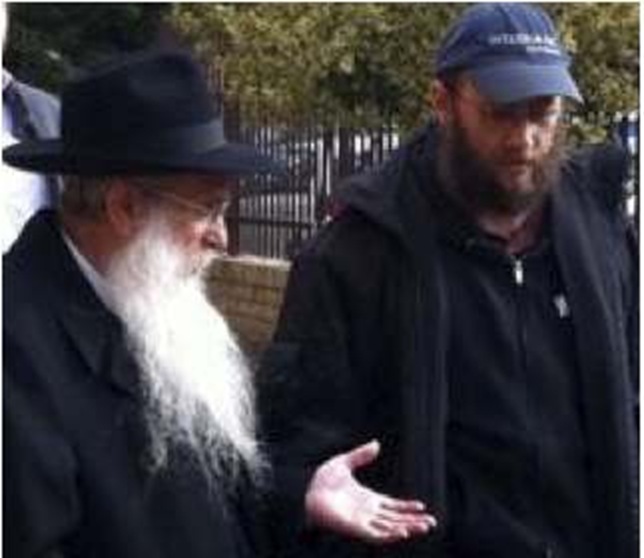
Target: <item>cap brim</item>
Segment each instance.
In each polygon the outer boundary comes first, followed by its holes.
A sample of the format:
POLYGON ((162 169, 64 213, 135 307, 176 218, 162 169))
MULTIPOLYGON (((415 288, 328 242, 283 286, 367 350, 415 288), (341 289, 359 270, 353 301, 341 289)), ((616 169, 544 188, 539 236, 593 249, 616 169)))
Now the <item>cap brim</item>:
POLYGON ((493 101, 500 103, 512 103, 536 97, 551 96, 562 96, 583 104, 583 99, 574 81, 570 75, 566 67, 559 65, 531 65, 523 63, 507 63, 498 65, 486 66, 470 69, 466 72, 473 80, 479 92, 493 101))
POLYGON ((131 157, 122 154, 114 155, 107 150, 103 153, 92 153, 72 152, 65 149, 62 141, 57 139, 26 141, 3 149, 3 159, 7 164, 25 170, 48 174, 106 175, 113 174, 133 175, 138 174, 166 174, 190 172, 194 173, 215 174, 233 177, 241 177, 258 174, 282 174, 286 171, 283 166, 262 154, 253 147, 241 144, 227 143, 213 150, 197 154, 172 154, 156 158, 148 158, 135 155, 131 157))

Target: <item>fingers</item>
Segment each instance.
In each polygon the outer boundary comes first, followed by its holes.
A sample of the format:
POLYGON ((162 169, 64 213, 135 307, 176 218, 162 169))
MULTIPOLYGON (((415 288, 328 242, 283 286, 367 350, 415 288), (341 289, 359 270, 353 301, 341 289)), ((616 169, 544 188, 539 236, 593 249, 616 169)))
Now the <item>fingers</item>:
POLYGON ((424 535, 432 528, 428 521, 415 519, 413 520, 405 520, 401 522, 387 518, 378 517, 370 520, 363 538, 371 542, 378 544, 390 543, 407 539, 416 536, 424 535))
POLYGON ((380 445, 377 440, 373 440, 356 448, 344 454, 344 459, 349 469, 352 470, 365 466, 373 462, 378 456, 380 449, 380 445))
POLYGON ((409 536, 407 529, 403 526, 393 524, 387 521, 378 519, 374 519, 369 522, 369 526, 368 530, 373 542, 395 542, 395 541, 407 539, 409 536))
POLYGON ((434 516, 424 512, 425 508, 423 502, 400 500, 384 497, 378 504, 377 509, 371 511, 371 518, 366 521, 367 531, 365 538, 373 543, 380 544, 390 543, 424 535, 437 526, 437 522, 434 516))
POLYGON ((425 505, 423 502, 416 500, 405 500, 388 497, 383 497, 381 507, 388 510, 400 512, 421 512, 425 510, 425 505))
POLYGON ((437 520, 432 514, 425 513, 426 507, 424 503, 417 500, 406 500, 398 499, 386 496, 382 496, 378 505, 381 513, 393 518, 410 519, 416 519, 428 523, 430 527, 437 527, 437 520))
POLYGON ((434 516, 427 514, 415 514, 400 513, 384 510, 380 510, 375 513, 376 518, 387 521, 393 524, 414 526, 415 527, 419 527, 422 531, 426 531, 437 526, 437 522, 434 516))

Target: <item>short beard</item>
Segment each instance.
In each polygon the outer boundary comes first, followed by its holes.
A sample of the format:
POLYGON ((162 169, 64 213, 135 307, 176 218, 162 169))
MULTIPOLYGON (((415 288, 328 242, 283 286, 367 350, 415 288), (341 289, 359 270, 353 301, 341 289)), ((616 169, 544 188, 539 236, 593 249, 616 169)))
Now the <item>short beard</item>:
POLYGON ((562 163, 566 157, 564 125, 559 125, 552 148, 542 161, 533 163, 529 173, 530 188, 518 190, 509 190, 500 183, 489 163, 482 159, 471 144, 462 125, 455 119, 452 123, 442 128, 438 164, 441 181, 449 194, 473 216, 486 215, 515 216, 527 212, 540 205, 560 181, 562 163))
POLYGON ((233 487, 240 472, 258 482, 263 478, 265 463, 256 441, 253 387, 249 369, 223 317, 209 301, 204 291, 204 282, 171 237, 170 227, 161 216, 150 218, 134 241, 113 258, 106 275, 112 293, 115 310, 124 323, 129 346, 142 372, 142 383, 145 402, 145 416, 151 441, 150 454, 153 469, 158 470, 167 466, 172 449, 187 448, 208 480, 233 487))

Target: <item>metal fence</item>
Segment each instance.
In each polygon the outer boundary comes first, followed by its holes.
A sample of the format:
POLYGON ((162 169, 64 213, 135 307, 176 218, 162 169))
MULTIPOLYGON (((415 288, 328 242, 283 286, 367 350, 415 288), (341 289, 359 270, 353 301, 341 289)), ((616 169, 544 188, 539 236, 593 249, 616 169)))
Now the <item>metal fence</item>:
MULTIPOLYGON (((272 258, 291 259, 299 249, 334 213, 332 193, 342 179, 382 163, 401 142, 401 132, 391 119, 381 126, 369 129, 322 125, 318 123, 284 122, 277 124, 265 119, 250 125, 242 124, 236 114, 226 117, 232 139, 257 146, 260 150, 284 163, 288 169, 284 177, 259 177, 241 184, 240 196, 236 197, 229 212, 228 220, 231 254, 249 254, 272 258)), ((627 211, 638 221, 639 164, 638 157, 639 119, 633 114, 611 120, 610 136, 620 141, 629 149, 633 162, 630 180, 626 186, 628 193, 627 211)))
POLYGON ((617 116, 614 121, 613 132, 615 139, 621 143, 627 150, 631 156, 630 175, 627 184, 625 185, 627 198, 626 205, 626 209, 628 213, 633 219, 638 229, 640 222, 640 176, 639 153, 640 124, 639 113, 635 111, 628 114, 617 116))
POLYGON ((384 161, 399 144, 400 131, 392 121, 372 129, 326 126, 316 123, 278 123, 261 122, 253 126, 239 126, 234 135, 236 140, 257 146, 260 150, 285 164, 287 171, 283 177, 259 177, 241 184, 240 194, 234 201, 229 211, 228 219, 231 253, 243 253, 275 258, 291 258, 305 241, 333 214, 332 197, 333 190, 343 178, 375 166, 384 161))

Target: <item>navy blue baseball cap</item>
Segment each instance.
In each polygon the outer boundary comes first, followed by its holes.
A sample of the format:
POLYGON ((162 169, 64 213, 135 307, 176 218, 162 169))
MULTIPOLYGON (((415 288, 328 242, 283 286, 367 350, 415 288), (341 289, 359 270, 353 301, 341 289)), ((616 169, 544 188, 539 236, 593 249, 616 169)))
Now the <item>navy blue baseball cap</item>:
POLYGON ((541 8, 519 3, 496 3, 492 4, 479 4, 467 9, 448 31, 439 47, 436 57, 436 74, 438 78, 450 72, 462 72, 471 78, 479 91, 485 96, 498 103, 510 103, 541 96, 561 96, 580 102, 584 102, 569 71, 570 58, 561 43, 553 23, 549 17, 541 8))

